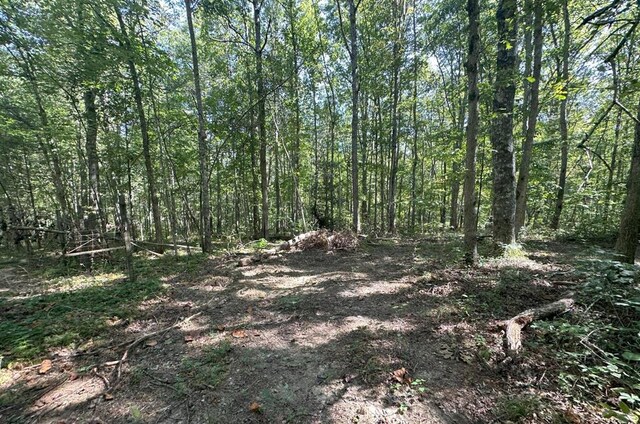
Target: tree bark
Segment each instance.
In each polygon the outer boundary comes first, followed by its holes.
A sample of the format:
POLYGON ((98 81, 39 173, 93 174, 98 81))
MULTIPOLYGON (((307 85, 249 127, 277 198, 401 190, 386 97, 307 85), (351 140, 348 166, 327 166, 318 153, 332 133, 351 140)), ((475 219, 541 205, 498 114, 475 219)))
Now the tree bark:
POLYGON ((551 229, 558 229, 563 208, 566 183, 566 178, 568 162, 568 135, 567 112, 569 69, 569 50, 570 44, 571 26, 568 9, 568 0, 564 0, 562 6, 564 30, 564 34, 562 52, 563 57, 562 70, 563 92, 565 97, 561 100, 559 122, 561 141, 561 162, 558 189, 556 197, 554 214, 551 223, 551 229))
POLYGON ((263 238, 267 239, 269 235, 269 216, 267 151, 266 128, 265 105, 265 97, 263 67, 263 41, 261 23, 261 9, 263 4, 263 0, 252 0, 255 32, 254 49, 256 72, 258 102, 259 154, 259 162, 261 181, 261 193, 262 219, 261 234, 263 238))
POLYGON ((534 0, 534 24, 533 47, 533 71, 532 76, 535 80, 531 83, 529 112, 525 139, 523 144, 522 155, 518 177, 516 192, 516 207, 515 226, 516 236, 521 228, 525 224, 528 184, 531 160, 539 108, 539 92, 541 72, 543 35, 542 31, 543 9, 542 0, 534 0))
POLYGON ((127 206, 124 194, 119 194, 119 202, 121 225, 121 230, 123 237, 125 246, 127 274, 130 282, 135 282, 136 276, 133 264, 133 250, 130 229, 130 224, 127 211, 127 206))
POLYGON ((634 142, 630 173, 628 178, 627 193, 620 223, 619 232, 616 244, 616 249, 622 256, 624 261, 630 263, 634 263, 638 240, 640 225, 640 103, 639 101, 634 130, 634 142))
MULTIPOLYGON (((356 233, 360 231, 359 210, 358 149, 359 115, 359 84, 358 59, 357 10, 361 0, 348 0, 349 16, 349 39, 347 40, 343 33, 344 42, 350 57, 351 91, 352 108, 351 131, 351 198, 352 228, 356 233)), ((342 16, 340 0, 336 0, 340 19, 340 24, 342 27, 342 16)))
POLYGON ((467 11, 469 19, 468 42, 468 56, 466 66, 468 85, 468 119, 466 131, 466 140, 465 175, 463 192, 464 202, 464 237, 465 263, 475 265, 478 259, 477 242, 477 225, 476 192, 475 188, 476 180, 476 168, 477 142, 479 123, 479 113, 478 64, 480 52, 479 19, 479 7, 478 0, 467 0, 467 11))
POLYGON ((388 231, 392 234, 396 232, 396 201, 397 179, 399 157, 398 132, 398 108, 400 85, 399 79, 400 57, 401 42, 400 38, 402 13, 396 0, 393 1, 394 29, 392 76, 392 102, 391 117, 392 123, 391 146, 391 159, 389 181, 388 210, 388 231))
POLYGON ((351 139, 352 191, 352 228, 357 234, 360 230, 359 211, 358 163, 358 142, 359 120, 358 114, 359 94, 358 57, 357 22, 357 6, 354 0, 349 0, 350 42, 350 51, 351 55, 350 60, 352 104, 351 139))
POLYGON ((208 163, 209 150, 207 145, 205 125, 200 78, 196 39, 195 34, 192 17, 193 8, 191 0, 185 0, 188 27, 190 38, 195 92, 198 120, 198 145, 199 161, 200 183, 200 230, 201 246, 204 253, 209 253, 212 249, 211 213, 208 172, 209 168, 208 163))
POLYGON ((499 41, 498 46, 495 89, 494 90, 493 111, 495 116, 492 123, 491 134, 491 139, 493 150, 493 201, 492 205, 494 242, 504 244, 510 244, 515 242, 515 160, 513 134, 513 111, 515 91, 515 81, 517 70, 517 0, 500 0, 496 14, 499 41))
MULTIPOLYGON (((100 230, 101 226, 99 225, 98 220, 102 215, 100 193, 99 164, 99 159, 97 151, 97 137, 98 127, 96 106, 95 102, 96 98, 96 90, 93 88, 88 88, 84 93, 84 99, 86 126, 86 137, 85 148, 89 182, 89 190, 88 203, 84 204, 90 209, 85 224, 85 229, 92 230, 100 230)), ((106 225, 102 219, 102 233, 106 232, 106 225)))

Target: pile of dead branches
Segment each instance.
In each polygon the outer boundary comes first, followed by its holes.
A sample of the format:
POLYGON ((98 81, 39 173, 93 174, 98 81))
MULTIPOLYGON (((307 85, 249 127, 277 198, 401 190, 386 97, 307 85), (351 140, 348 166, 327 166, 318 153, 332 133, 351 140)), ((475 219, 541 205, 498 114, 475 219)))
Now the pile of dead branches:
POLYGON ((292 246, 301 251, 316 249, 321 249, 330 251, 339 250, 352 250, 358 247, 358 239, 355 234, 347 231, 332 232, 325 230, 320 230, 306 233, 306 237, 302 237, 292 246))

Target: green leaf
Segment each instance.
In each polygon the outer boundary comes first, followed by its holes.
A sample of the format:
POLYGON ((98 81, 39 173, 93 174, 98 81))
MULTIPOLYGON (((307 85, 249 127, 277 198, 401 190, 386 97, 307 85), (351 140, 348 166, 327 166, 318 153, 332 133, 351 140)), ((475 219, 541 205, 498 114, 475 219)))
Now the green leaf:
POLYGON ((625 351, 622 355, 623 358, 630 361, 640 361, 640 353, 635 352, 625 351))
POLYGON ((531 76, 527 76, 529 77, 526 77, 526 79, 529 83, 533 83, 537 80, 533 77, 531 76))
POLYGON ((629 414, 631 411, 630 407, 625 403, 621 401, 619 404, 619 407, 622 412, 626 414, 629 414))

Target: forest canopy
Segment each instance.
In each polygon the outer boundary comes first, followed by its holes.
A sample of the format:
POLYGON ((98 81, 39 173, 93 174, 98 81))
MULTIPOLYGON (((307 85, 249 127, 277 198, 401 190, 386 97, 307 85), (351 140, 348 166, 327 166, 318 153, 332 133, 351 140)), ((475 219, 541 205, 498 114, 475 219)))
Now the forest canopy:
POLYGON ((292 0, 206 1, 55 0, 18 2, 0 1, 0 153, 1 213, 6 244, 27 237, 20 228, 46 228, 54 234, 100 234, 100 238, 121 227, 120 194, 130 210, 131 239, 159 244, 197 241, 208 252, 214 237, 281 238, 319 226, 373 233, 421 233, 436 229, 463 229, 475 241, 478 231, 507 244, 528 234, 549 228, 576 235, 618 237, 618 250, 630 261, 637 243, 640 164, 635 162, 639 142, 638 3, 628 0, 606 2, 516 0, 481 2, 459 0, 329 1, 292 0))

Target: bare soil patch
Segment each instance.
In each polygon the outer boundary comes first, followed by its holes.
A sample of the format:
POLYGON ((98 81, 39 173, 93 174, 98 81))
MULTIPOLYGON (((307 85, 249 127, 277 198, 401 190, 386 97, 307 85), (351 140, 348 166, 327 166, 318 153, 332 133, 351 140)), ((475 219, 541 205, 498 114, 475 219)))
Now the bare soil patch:
MULTIPOLYGON (((529 308, 560 299, 570 285, 582 283, 582 277, 573 270, 584 249, 581 245, 542 243, 529 246, 527 258, 493 260, 475 269, 462 267, 458 240, 388 239, 364 242, 354 251, 327 252, 321 249, 287 252, 244 267, 236 267, 239 258, 226 256, 202 257, 196 266, 181 267, 178 260, 160 277, 165 288, 130 305, 131 317, 105 317, 100 335, 75 346, 51 349, 30 364, 22 362, 0 371, 0 422, 15 423, 281 423, 473 423, 504 422, 514 419, 530 423, 548 423, 601 421, 597 413, 585 405, 571 402, 559 391, 554 377, 558 370, 550 354, 554 347, 535 343, 535 330, 524 330, 524 353, 516 361, 505 361, 503 331, 496 323, 529 308), (133 346, 124 362, 115 365, 133 340, 176 325, 133 346), (41 374, 41 359, 51 359, 52 368, 41 374)), ((12 314, 20 305, 19 295, 31 296, 51 290, 51 283, 27 279, 28 294, 18 288, 29 271, 6 267, 0 278, 0 314, 12 314)), ((119 280, 108 284, 129 284, 119 280)))

